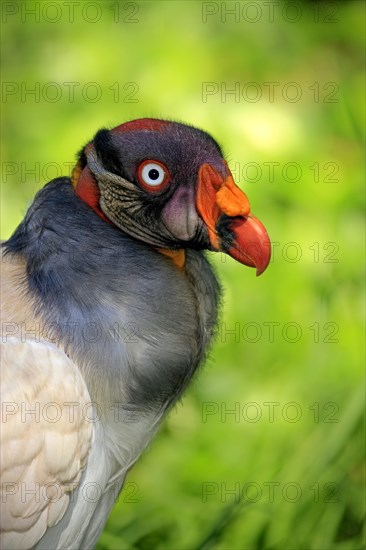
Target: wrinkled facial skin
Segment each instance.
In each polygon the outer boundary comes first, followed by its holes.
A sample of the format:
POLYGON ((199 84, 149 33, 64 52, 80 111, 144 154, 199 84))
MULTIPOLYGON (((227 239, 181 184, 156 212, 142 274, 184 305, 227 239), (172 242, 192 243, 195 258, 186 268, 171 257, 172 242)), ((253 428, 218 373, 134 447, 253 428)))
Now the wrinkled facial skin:
MULTIPOLYGON (((202 248, 211 247, 203 222, 196 210, 195 199, 199 167, 205 162, 209 162, 224 174, 225 169, 220 148, 212 138, 203 132, 186 126, 182 132, 180 125, 167 126, 159 134, 157 140, 157 132, 153 130, 131 130, 123 132, 111 132, 97 135, 94 141, 94 145, 100 159, 107 170, 119 175, 124 179, 135 184, 133 196, 129 193, 130 202, 135 199, 135 204, 130 205, 134 218, 138 217, 141 226, 149 227, 156 235, 162 237, 159 245, 202 248), (147 159, 158 161, 166 166, 170 175, 170 183, 160 194, 152 194, 140 187, 137 177, 138 166, 147 159)), ((124 205, 128 205, 128 201, 124 201, 124 205)))
POLYGON ((245 195, 235 184, 219 146, 213 138, 201 130, 180 123, 148 119, 143 119, 123 124, 109 131, 102 128, 81 153, 78 165, 78 179, 74 183, 78 195, 91 205, 89 190, 93 188, 93 204, 100 215, 131 235, 154 246, 173 249, 188 248, 221 250, 229 254, 241 263, 257 268, 258 275, 267 267, 270 256, 270 246, 268 236, 262 224, 251 215, 249 203, 245 195), (162 186, 150 186, 141 181, 142 167, 155 162, 165 175, 162 186))

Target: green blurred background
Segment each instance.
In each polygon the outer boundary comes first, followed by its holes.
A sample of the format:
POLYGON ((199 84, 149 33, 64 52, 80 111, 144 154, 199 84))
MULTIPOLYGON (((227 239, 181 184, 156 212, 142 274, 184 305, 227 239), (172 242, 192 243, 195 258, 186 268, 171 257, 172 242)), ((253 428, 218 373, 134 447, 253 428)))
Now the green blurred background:
POLYGON ((365 546, 363 386, 363 233, 364 7, 363 2, 74 2, 74 14, 66 2, 2 2, 2 68, 2 238, 8 237, 19 222, 36 190, 57 175, 68 175, 77 150, 100 128, 143 116, 175 118, 204 128, 222 144, 236 180, 249 195, 254 213, 264 222, 274 243, 274 258, 266 273, 257 280, 254 273, 225 256, 209 254, 223 283, 224 299, 217 340, 200 375, 166 421, 160 433, 131 472, 97 547, 101 549, 359 549, 365 546))

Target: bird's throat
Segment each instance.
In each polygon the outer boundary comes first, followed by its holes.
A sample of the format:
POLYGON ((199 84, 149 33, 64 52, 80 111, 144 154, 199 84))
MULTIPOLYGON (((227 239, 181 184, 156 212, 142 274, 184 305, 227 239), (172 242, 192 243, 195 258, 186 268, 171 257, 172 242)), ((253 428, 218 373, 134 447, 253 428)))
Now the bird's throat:
MULTIPOLYGON (((112 221, 108 219, 101 209, 99 204, 100 196, 98 185, 94 176, 88 167, 82 168, 78 162, 73 171, 72 174, 71 182, 75 190, 75 194, 92 208, 103 220, 115 225, 112 221)), ((157 251, 171 259, 174 264, 180 269, 183 270, 185 265, 185 253, 184 249, 180 249, 176 250, 156 247, 157 251)))
POLYGON ((170 258, 177 267, 182 270, 184 269, 186 259, 185 254, 185 250, 183 249, 174 250, 170 249, 159 248, 155 249, 162 254, 170 258))

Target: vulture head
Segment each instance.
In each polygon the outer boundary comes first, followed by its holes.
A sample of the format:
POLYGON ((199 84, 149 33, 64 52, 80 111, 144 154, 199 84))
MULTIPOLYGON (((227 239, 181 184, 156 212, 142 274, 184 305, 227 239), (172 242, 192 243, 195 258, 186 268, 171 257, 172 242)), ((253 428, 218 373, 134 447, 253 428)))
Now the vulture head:
POLYGON ((212 137, 202 130, 176 122, 145 118, 124 123, 110 130, 102 129, 97 132, 93 140, 82 149, 72 175, 72 181, 77 195, 105 220, 118 227, 131 236, 158 248, 162 252, 172 256, 177 264, 184 264, 184 248, 205 249, 225 252, 243 264, 256 268, 257 275, 261 274, 269 264, 271 252, 270 241, 266 230, 259 220, 252 215, 247 196, 235 183, 219 145, 212 137))

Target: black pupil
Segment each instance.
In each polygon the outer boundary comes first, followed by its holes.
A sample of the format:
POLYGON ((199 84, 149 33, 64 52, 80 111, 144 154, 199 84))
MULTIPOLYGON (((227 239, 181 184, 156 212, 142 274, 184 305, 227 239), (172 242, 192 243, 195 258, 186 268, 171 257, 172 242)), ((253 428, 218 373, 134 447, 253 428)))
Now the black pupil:
POLYGON ((153 180, 157 180, 159 177, 159 171, 156 169, 150 169, 148 173, 150 179, 153 180))

